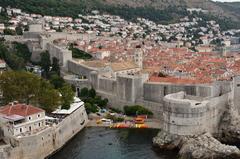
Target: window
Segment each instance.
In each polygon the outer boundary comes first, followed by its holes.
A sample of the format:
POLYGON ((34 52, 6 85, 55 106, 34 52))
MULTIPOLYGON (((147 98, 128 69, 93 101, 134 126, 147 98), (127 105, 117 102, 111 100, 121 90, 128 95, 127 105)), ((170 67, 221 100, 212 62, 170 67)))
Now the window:
POLYGON ((237 84, 237 87, 240 87, 240 84, 237 84))
POLYGON ((27 118, 30 120, 33 118, 29 117, 27 118))
POLYGON ((40 118, 40 116, 42 115, 38 114, 38 118, 40 118))
POLYGON ((22 133, 22 128, 20 128, 20 133, 22 133))
POLYGON ((40 128, 41 124, 41 123, 38 124, 40 128))

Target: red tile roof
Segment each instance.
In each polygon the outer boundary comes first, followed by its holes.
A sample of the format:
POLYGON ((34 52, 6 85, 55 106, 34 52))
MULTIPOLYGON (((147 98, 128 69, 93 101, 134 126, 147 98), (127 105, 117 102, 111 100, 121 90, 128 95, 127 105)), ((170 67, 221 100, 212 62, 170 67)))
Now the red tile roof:
POLYGON ((0 114, 2 114, 8 116, 15 115, 19 115, 24 117, 38 113, 43 112, 45 111, 41 109, 40 108, 29 105, 17 103, 18 104, 10 104, 0 108, 0 114))

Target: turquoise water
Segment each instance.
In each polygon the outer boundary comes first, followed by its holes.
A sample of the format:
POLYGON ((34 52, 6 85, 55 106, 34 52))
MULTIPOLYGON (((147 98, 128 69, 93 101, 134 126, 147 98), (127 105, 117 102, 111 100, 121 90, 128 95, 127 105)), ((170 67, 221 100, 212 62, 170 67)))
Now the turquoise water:
POLYGON ((50 159, 176 159, 176 152, 158 152, 153 150, 152 145, 152 138, 157 135, 158 130, 146 129, 119 129, 97 128, 85 128, 63 147, 60 151, 53 155, 50 159))

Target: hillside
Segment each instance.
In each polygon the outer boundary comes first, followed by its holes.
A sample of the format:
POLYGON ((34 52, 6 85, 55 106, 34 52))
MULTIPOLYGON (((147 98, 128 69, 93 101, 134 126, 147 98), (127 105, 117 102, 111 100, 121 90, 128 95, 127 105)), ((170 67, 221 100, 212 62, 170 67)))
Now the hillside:
POLYGON ((239 22, 240 24, 240 3, 219 3, 213 2, 209 0, 0 0, 0 5, 5 7, 8 6, 20 8, 24 10, 24 11, 37 13, 45 15, 62 16, 67 16, 76 17, 80 14, 84 14, 88 13, 92 10, 98 10, 104 13, 104 12, 115 15, 119 15, 128 20, 133 20, 139 17, 143 17, 164 24, 169 23, 176 22, 182 17, 187 15, 186 7, 200 7, 208 10, 212 13, 203 18, 210 19, 214 19, 218 21, 223 27, 225 29, 240 27, 239 22))

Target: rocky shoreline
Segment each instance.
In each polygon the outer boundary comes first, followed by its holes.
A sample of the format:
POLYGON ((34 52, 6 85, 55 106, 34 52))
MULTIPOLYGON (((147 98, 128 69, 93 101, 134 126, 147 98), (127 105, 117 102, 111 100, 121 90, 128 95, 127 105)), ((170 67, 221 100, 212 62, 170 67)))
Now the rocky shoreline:
POLYGON ((211 134, 207 133, 199 135, 190 136, 186 136, 170 135, 163 131, 160 131, 158 135, 153 139, 153 145, 161 149, 166 150, 171 150, 178 149, 179 151, 179 158, 182 159, 239 159, 240 157, 240 150, 235 146, 231 146, 223 144, 212 136, 211 134))
POLYGON ((240 159, 240 150, 237 146, 231 146, 223 143, 230 143, 234 145, 234 143, 240 143, 240 117, 236 108, 230 99, 230 104, 226 105, 226 109, 223 114, 219 123, 218 128, 214 134, 211 134, 207 132, 201 134, 193 135, 175 135, 170 133, 163 130, 160 131, 157 136, 153 138, 153 145, 163 150, 172 150, 177 149, 179 152, 179 159, 240 159))

